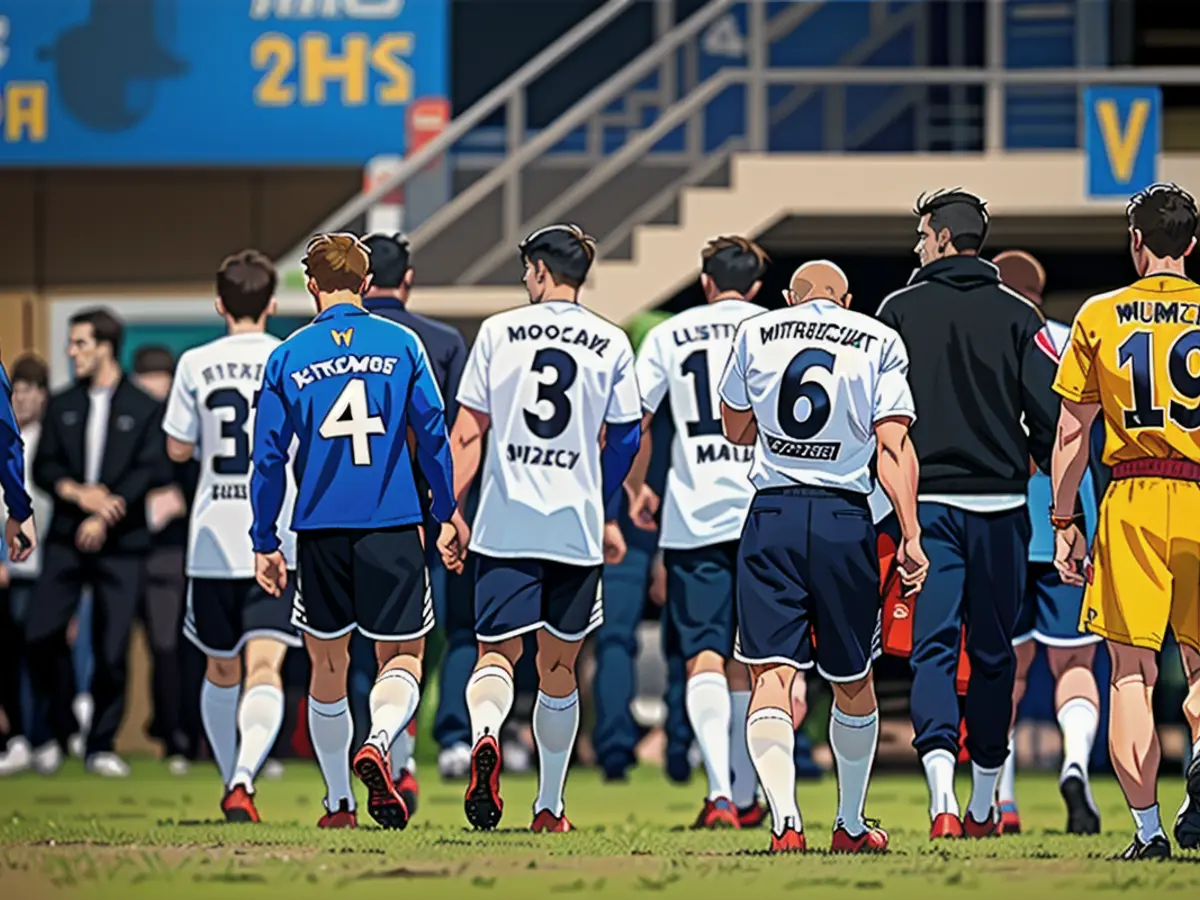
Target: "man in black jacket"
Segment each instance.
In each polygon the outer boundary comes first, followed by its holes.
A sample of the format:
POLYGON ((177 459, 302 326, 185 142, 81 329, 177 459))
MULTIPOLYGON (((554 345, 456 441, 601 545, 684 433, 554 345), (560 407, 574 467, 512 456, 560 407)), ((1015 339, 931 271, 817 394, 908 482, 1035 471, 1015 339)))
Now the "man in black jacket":
POLYGON ((977 257, 988 231, 986 202, 964 191, 953 189, 920 198, 914 213, 919 219, 916 251, 921 263, 906 287, 885 298, 877 315, 902 335, 911 359, 909 377, 918 413, 911 434, 920 462, 919 509, 923 544, 930 561, 929 576, 914 606, 912 657, 914 745, 922 759, 931 793, 931 837, 985 837, 1000 832, 994 800, 998 776, 1007 757, 1015 668, 1012 641, 1025 584, 1030 526, 1025 506, 1030 457, 1047 473, 1060 402, 1050 388, 1057 370, 1053 357, 1034 340, 1045 324, 1038 307, 1001 284, 996 266, 977 257), (961 821, 953 788, 960 719, 954 679, 963 624, 971 670, 964 710, 973 775, 971 800, 961 821))
POLYGON ((146 519, 146 493, 167 481, 165 453, 160 433, 161 406, 124 376, 118 361, 123 327, 109 311, 97 309, 79 313, 70 320, 69 352, 77 383, 53 396, 48 405, 33 470, 35 484, 54 498, 53 514, 44 547, 43 568, 27 623, 31 682, 41 701, 35 708, 49 708, 51 734, 62 747, 76 728, 71 703, 76 688, 66 634, 85 584, 92 587, 96 613, 91 637, 95 659, 92 692, 95 709, 86 749, 88 771, 118 778, 129 774, 126 763, 113 753, 113 742, 124 712, 130 630, 142 589, 144 557, 151 544, 146 519))

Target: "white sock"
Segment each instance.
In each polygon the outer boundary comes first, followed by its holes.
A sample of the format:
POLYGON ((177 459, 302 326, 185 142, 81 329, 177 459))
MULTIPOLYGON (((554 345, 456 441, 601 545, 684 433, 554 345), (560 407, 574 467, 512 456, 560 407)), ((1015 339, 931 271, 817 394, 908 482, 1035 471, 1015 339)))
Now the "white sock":
POLYGON ((758 784, 753 761, 750 756, 746 735, 746 729, 751 693, 747 691, 732 691, 730 695, 731 709, 730 754, 732 781, 732 801, 737 809, 744 810, 756 804, 758 784))
POLYGON ((831 715, 830 730, 830 746, 835 756, 839 793, 838 818, 845 829, 853 836, 859 836, 867 830, 863 816, 865 798, 878 741, 879 721, 877 711, 865 716, 850 716, 834 705, 831 715))
POLYGON ((254 779, 274 744, 282 724, 284 713, 284 696, 282 691, 273 685, 263 685, 251 686, 242 700, 238 716, 238 727, 240 739, 235 770, 230 786, 241 785, 252 793, 254 779))
POLYGON ((1008 744, 1008 755, 1002 768, 999 780, 997 800, 999 804, 1010 803, 1015 804, 1015 743, 1014 736, 1010 733, 1008 744))
POLYGON ((472 741, 475 745, 486 733, 499 740, 501 728, 511 709, 514 697, 513 677, 501 666, 486 666, 473 672, 467 684, 466 698, 473 736, 472 741))
POLYGON ((379 675, 369 695, 371 722, 368 740, 382 752, 387 753, 398 736, 407 726, 416 710, 420 695, 420 683, 412 673, 402 668, 392 668, 379 675))
POLYGON ((392 779, 398 779, 403 771, 407 768, 409 759, 413 756, 413 751, 415 743, 415 739, 411 733, 411 728, 406 726, 396 737, 392 744, 390 754, 392 779))
POLYGON ((308 701, 308 722, 313 749, 327 788, 325 803, 327 811, 337 811, 341 800, 347 799, 350 811, 356 807, 350 779, 350 749, 353 736, 353 722, 346 698, 330 703, 322 703, 309 696, 308 701))
POLYGON ((991 820, 995 801, 997 785, 1001 771, 1000 767, 989 769, 984 768, 972 763, 972 790, 967 812, 975 822, 983 823, 991 820))
POLYGON ((686 683, 686 710, 699 746, 709 782, 709 799, 731 798, 730 742, 731 700, 726 677, 723 673, 704 672, 692 676, 686 683))
POLYGON ((202 686, 200 699, 202 720, 211 753, 220 773, 224 785, 229 786, 233 777, 238 745, 238 703, 241 691, 240 685, 229 687, 218 686, 205 678, 202 686))
POLYGON ((1137 835, 1140 841, 1147 843, 1154 837, 1160 835, 1165 836, 1161 822, 1158 803, 1144 809, 1130 809, 1135 822, 1137 835))
POLYGON ((775 708, 764 708, 750 714, 747 724, 747 741, 751 758, 770 807, 772 819, 772 830, 775 835, 782 835, 788 826, 802 831, 802 821, 796 798, 796 778, 794 756, 795 733, 790 712, 775 708))
POLYGON ((533 733, 538 754, 539 774, 539 790, 534 805, 534 814, 546 809, 556 816, 563 816, 563 793, 567 771, 577 735, 580 715, 577 690, 563 698, 551 697, 539 691, 532 718, 533 733))
POLYGON ((930 792, 930 813, 931 819, 942 813, 948 813, 959 817, 959 809, 954 789, 954 779, 956 763, 955 756, 950 751, 938 749, 928 752, 921 759, 930 792))
POLYGON ((1057 712, 1057 720, 1062 734, 1063 744, 1063 756, 1061 777, 1065 777, 1072 768, 1087 784, 1090 760, 1099 723, 1099 711, 1096 705, 1087 699, 1078 697, 1067 701, 1057 712))

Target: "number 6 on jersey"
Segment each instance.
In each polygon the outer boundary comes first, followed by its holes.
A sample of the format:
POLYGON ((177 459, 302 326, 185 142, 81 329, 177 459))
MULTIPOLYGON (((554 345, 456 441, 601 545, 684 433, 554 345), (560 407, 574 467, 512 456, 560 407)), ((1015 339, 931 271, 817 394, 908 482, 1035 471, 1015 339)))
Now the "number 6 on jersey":
POLYGON ((370 436, 387 433, 382 417, 369 415, 365 380, 355 377, 349 381, 334 401, 319 427, 318 433, 323 439, 351 438, 351 459, 354 466, 371 466, 370 436))

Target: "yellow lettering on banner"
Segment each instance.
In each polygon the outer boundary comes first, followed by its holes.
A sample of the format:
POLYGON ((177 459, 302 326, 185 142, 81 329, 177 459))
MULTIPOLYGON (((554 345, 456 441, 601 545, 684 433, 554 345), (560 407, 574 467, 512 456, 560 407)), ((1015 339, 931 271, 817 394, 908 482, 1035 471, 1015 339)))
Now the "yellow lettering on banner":
POLYGON ((377 100, 381 105, 400 105, 408 103, 412 97, 412 84, 413 80, 411 67, 402 59, 413 54, 414 36, 410 33, 393 33, 384 35, 376 44, 372 51, 371 60, 373 69, 384 77, 385 81, 379 85, 376 92, 377 100))
POLYGON ((4 141, 9 144, 25 141, 38 143, 46 141, 48 129, 48 86, 46 82, 8 82, 4 87, 3 108, 0 112, 4 121, 4 141))
POLYGON ((364 105, 367 100, 367 59, 370 43, 366 35, 353 34, 343 37, 341 56, 331 54, 329 36, 322 34, 305 34, 301 40, 301 103, 308 105, 323 105, 327 98, 327 82, 336 81, 341 82, 341 100, 343 105, 364 105))
POLYGON ((258 71, 267 70, 255 88, 254 97, 256 105, 272 107, 289 106, 295 101, 295 87, 284 82, 290 76, 296 61, 295 47, 287 36, 277 33, 268 33, 255 40, 251 50, 252 64, 258 71))
POLYGON ((1133 170, 1150 114, 1150 101, 1146 99, 1134 100, 1131 106, 1128 122, 1123 130, 1120 122, 1116 102, 1111 99, 1103 99, 1096 103, 1095 111, 1108 159, 1115 179, 1119 183, 1128 183, 1133 178, 1133 170))

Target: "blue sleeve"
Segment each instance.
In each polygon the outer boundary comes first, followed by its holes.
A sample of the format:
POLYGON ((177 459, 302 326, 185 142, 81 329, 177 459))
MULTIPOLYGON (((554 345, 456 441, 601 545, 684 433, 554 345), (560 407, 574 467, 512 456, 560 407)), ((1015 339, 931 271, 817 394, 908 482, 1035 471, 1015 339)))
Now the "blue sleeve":
POLYGON ((1102 463, 1102 459, 1106 437, 1106 429, 1102 415, 1096 417, 1090 435, 1091 444, 1089 458, 1089 465, 1091 472, 1095 504, 1099 504, 1106 491, 1111 479, 1111 468, 1102 463))
POLYGON ((253 521, 250 535, 255 553, 269 553, 280 548, 277 525, 284 501, 287 485, 286 467, 294 431, 280 387, 279 371, 281 364, 273 355, 268 364, 263 384, 256 398, 256 411, 253 442, 253 470, 250 487, 253 521))
POLYGON ((443 399, 430 369, 427 354, 422 346, 415 344, 412 351, 413 379, 410 391, 408 416, 410 425, 416 438, 416 452, 421 473, 429 485, 432 495, 430 514, 440 522, 449 521, 457 507, 453 494, 453 472, 443 399))
POLYGON ((11 389, 6 375, 0 369, 0 447, 3 451, 0 460, 0 482, 9 516, 19 521, 24 521, 32 515, 31 500, 25 486, 25 471, 24 446, 11 404, 11 389))
POLYGON ((635 421, 624 423, 609 423, 606 427, 606 442, 601 454, 602 493, 607 521, 611 521, 616 515, 616 511, 619 507, 621 487, 632 465, 640 445, 641 433, 641 421, 635 421))

